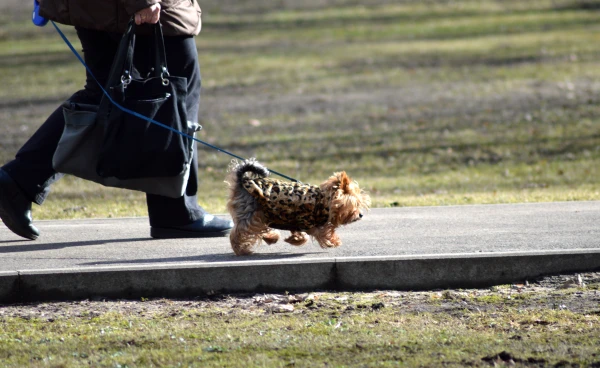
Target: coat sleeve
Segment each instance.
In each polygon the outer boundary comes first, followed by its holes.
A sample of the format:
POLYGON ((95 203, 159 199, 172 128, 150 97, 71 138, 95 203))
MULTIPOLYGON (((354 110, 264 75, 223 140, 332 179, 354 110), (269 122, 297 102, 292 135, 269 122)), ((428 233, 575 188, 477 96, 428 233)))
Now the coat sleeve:
POLYGON ((120 0, 123 4, 128 14, 131 15, 135 14, 138 11, 149 7, 157 3, 161 3, 161 0, 120 0))

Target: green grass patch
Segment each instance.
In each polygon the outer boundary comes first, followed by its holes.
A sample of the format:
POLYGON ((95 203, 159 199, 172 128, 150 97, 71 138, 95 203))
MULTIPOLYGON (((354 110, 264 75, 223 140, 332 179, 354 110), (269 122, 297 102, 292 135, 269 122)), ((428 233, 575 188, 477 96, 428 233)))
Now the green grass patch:
MULTIPOLYGON (((348 0, 311 1, 276 5, 266 1, 205 4, 203 31, 197 40, 203 80, 200 139, 246 157, 255 157, 275 170, 305 182, 319 183, 334 171, 345 170, 371 193, 375 207, 583 200, 599 200, 598 188, 600 149, 600 86, 595 82, 600 76, 596 63, 600 55, 598 2, 591 1, 408 1, 371 0, 359 3, 348 0)), ((0 161, 10 160, 19 147, 57 106, 84 83, 84 70, 51 28, 30 27, 24 5, 14 6, 1 16, 7 21, 0 23, 1 124, 0 161)), ((47 203, 33 212, 36 219, 92 217, 138 216, 147 214, 143 194, 110 189, 69 177, 55 185, 47 203)), ((225 212, 226 189, 223 183, 230 157, 200 145, 200 201, 210 212, 225 212)), ((79 47, 73 28, 64 26, 69 38, 79 47)))
POLYGON ((600 342, 600 320, 591 289, 557 290, 532 286, 516 291, 509 286, 488 290, 470 290, 434 292, 317 293, 309 295, 260 295, 241 297, 224 296, 185 301, 157 300, 39 304, 1 308, 0 358, 5 366, 57 367, 96 366, 132 367, 145 366, 233 367, 330 366, 485 366, 492 365, 543 366, 570 365, 591 366, 598 363, 597 347, 600 342))
MULTIPOLYGON (((319 183, 334 171, 345 170, 370 193, 376 207, 599 200, 600 114, 598 2, 585 0, 471 1, 313 0, 290 2, 225 0, 204 4, 204 30, 197 40, 203 77, 200 138, 246 157, 256 157, 273 169, 309 183, 319 183)), ((266 296, 201 298, 185 301, 93 302, 0 306, 0 362, 7 367, 264 366, 487 366, 491 365, 544 366, 598 366, 599 325, 597 276, 582 289, 530 290, 505 285, 486 290, 452 290, 431 292, 321 293, 292 303, 292 311, 264 301, 266 296)), ((30 26, 30 3, 11 0, 10 6, 0 5, 0 162, 7 162, 53 110, 84 83, 84 70, 51 27, 41 29, 30 26)), ((44 206, 34 208, 35 219, 147 216, 143 193, 108 188, 67 176, 56 184, 44 206)), ((226 188, 223 182, 230 158, 200 145, 200 203, 211 212, 225 212, 226 188)), ((79 50, 74 31, 66 25, 63 29, 79 50)))

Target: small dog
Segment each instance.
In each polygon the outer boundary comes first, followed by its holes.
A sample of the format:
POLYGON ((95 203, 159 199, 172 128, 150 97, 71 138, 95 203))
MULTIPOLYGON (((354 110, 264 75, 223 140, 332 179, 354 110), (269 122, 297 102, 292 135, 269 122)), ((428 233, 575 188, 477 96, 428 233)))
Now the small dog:
POLYGON ((371 203, 370 197, 360 189, 359 185, 348 177, 345 172, 337 172, 319 186, 287 182, 269 178, 269 171, 253 158, 240 163, 233 161, 226 181, 229 185, 230 193, 227 209, 233 218, 234 226, 230 234, 231 245, 236 256, 251 254, 254 248, 263 240, 268 244, 276 243, 279 239, 279 233, 273 229, 287 230, 292 233, 285 241, 296 246, 304 245, 308 239, 307 234, 313 237, 322 248, 339 247, 342 243, 334 229, 340 226, 355 222, 364 216, 362 210, 368 210, 371 203))

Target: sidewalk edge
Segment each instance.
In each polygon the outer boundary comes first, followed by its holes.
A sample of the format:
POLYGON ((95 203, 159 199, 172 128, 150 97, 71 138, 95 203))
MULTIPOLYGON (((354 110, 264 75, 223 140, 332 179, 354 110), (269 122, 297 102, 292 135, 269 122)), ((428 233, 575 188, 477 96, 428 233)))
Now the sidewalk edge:
POLYGON ((600 249, 575 249, 562 251, 428 255, 380 257, 353 257, 307 260, 267 261, 250 261, 151 266, 86 268, 47 270, 27 270, 11 272, 0 272, 0 303, 6 303, 57 300, 106 299, 132 299, 156 297, 187 298, 216 293, 294 292, 312 290, 371 290, 375 289, 420 290, 484 287, 515 282, 532 281, 542 276, 596 271, 600 270, 600 249))

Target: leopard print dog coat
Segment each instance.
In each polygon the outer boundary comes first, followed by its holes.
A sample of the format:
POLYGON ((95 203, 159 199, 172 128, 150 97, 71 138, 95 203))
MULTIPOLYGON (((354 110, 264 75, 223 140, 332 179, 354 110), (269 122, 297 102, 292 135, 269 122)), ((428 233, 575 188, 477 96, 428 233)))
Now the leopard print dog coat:
POLYGON ((243 188, 256 199, 263 212, 267 226, 281 230, 298 231, 305 231, 316 226, 321 226, 327 223, 329 219, 329 199, 322 192, 318 186, 298 183, 291 183, 269 178, 251 178, 243 177, 242 182, 243 188))

